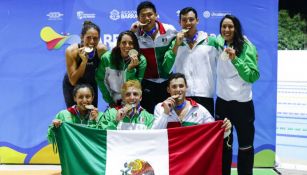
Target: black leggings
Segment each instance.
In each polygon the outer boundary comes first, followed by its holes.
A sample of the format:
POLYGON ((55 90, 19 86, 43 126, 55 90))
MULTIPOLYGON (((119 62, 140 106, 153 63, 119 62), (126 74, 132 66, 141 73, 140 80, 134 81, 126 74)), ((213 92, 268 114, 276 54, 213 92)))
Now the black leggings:
MULTIPOLYGON (((216 103, 216 109, 215 107, 216 112, 215 119, 218 120, 222 120, 227 117, 231 122, 233 127, 236 129, 237 133, 239 149, 238 152, 238 160, 237 164, 238 170, 238 175, 252 175, 253 166, 254 160, 254 148, 253 146, 255 130, 254 125, 255 115, 253 101, 244 102, 232 101, 226 101, 218 97, 216 103)), ((229 138, 226 138, 224 142, 223 157, 223 175, 230 175, 232 159, 232 152, 233 136, 231 131, 229 138), (229 143, 231 147, 227 146, 229 143)))
POLYGON ((141 106, 147 110, 148 112, 153 114, 155 105, 159 103, 164 101, 168 97, 167 90, 167 81, 165 81, 161 83, 157 83, 144 79, 143 78, 142 85, 142 95, 141 106))

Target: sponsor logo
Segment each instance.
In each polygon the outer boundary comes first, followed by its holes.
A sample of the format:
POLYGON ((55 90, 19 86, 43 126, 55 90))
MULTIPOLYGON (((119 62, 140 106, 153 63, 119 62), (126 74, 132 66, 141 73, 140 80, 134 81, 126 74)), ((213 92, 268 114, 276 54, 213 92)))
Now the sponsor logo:
POLYGON ((41 28, 40 35, 41 39, 46 43, 48 49, 51 50, 60 49, 64 44, 68 44, 79 43, 80 41, 80 37, 77 35, 69 35, 69 33, 64 34, 60 34, 57 32, 52 28, 48 26, 41 28))
POLYGON ((114 20, 118 20, 120 17, 120 12, 117 10, 113 9, 110 13, 110 19, 114 20))
POLYGON ((215 12, 205 11, 203 12, 203 16, 204 18, 217 17, 223 17, 228 14, 232 14, 229 12, 215 12))
POLYGON ((110 19, 115 21, 121 19, 121 20, 126 19, 136 19, 137 17, 137 12, 135 10, 119 11, 115 9, 113 9, 110 13, 110 19))
POLYGON ((50 12, 45 16, 48 16, 48 20, 62 20, 62 16, 63 16, 65 15, 59 12, 50 12))
POLYGON ((124 175, 155 175, 154 170, 150 164, 146 161, 140 159, 136 159, 136 160, 124 163, 124 168, 120 170, 121 174, 124 175))
POLYGON ((77 11, 76 15, 77 13, 77 18, 81 20, 82 19, 94 19, 96 16, 96 14, 92 13, 85 13, 82 11, 77 11))

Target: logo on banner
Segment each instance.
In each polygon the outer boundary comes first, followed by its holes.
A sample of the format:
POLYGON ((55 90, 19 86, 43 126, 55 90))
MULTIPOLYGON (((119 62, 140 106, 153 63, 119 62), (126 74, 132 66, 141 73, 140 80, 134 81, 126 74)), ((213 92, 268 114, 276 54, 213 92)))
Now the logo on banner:
POLYGON ((110 19, 116 21, 114 20, 125 19, 136 19, 137 17, 137 12, 135 10, 119 11, 115 9, 113 9, 110 13, 110 19))
POLYGON ((203 12, 203 16, 204 18, 217 17, 223 17, 228 14, 232 14, 229 12, 215 12, 205 11, 203 12))
POLYGON ((62 16, 63 16, 65 15, 59 12, 49 12, 46 16, 50 17, 47 19, 50 20, 62 20, 62 16))
POLYGON ((127 161, 124 165, 124 167, 121 171, 120 169, 122 175, 155 175, 154 170, 150 164, 146 161, 139 159, 137 159, 128 163, 127 161))
POLYGON ((47 26, 41 29, 40 36, 43 41, 47 44, 47 48, 50 50, 58 49, 62 47, 64 44, 68 44, 79 43, 80 41, 80 37, 77 35, 70 35, 68 34, 62 35, 53 30, 51 27, 47 26))
POLYGON ((82 19, 94 19, 96 16, 97 15, 93 13, 89 14, 91 13, 85 13, 82 11, 77 11, 76 15, 77 13, 77 18, 81 20, 82 19))
POLYGON ((110 19, 114 20, 118 20, 120 17, 120 12, 117 10, 113 9, 110 13, 110 19))

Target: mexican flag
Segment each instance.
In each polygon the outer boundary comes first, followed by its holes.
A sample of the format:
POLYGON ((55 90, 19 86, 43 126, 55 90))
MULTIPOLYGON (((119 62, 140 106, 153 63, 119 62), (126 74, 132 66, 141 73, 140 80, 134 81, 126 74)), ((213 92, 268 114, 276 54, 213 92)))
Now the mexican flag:
POLYGON ((62 123, 60 128, 53 128, 60 157, 62 172, 63 175, 124 175, 221 175, 223 138, 224 129, 221 128, 223 122, 220 121, 202 125, 168 129, 156 130, 120 130, 100 130, 67 123, 62 123))

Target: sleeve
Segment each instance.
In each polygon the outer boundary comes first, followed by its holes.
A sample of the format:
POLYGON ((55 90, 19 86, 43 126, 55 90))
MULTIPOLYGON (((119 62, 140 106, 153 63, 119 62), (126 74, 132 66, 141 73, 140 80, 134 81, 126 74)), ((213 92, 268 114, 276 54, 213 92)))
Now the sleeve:
POLYGON ((176 39, 174 39, 171 43, 168 49, 165 53, 164 58, 162 65, 163 70, 168 73, 170 73, 174 64, 176 56, 174 52, 173 51, 174 46, 176 42, 176 39))
MULTIPOLYGON (((90 120, 88 121, 88 125, 87 126, 91 128, 98 128, 98 124, 101 119, 102 121, 103 116, 103 112, 98 112, 98 116, 96 120, 90 120)), ((102 126, 101 129, 104 129, 102 126)))
POLYGON ((250 43, 247 41, 246 40, 242 52, 239 57, 234 57, 236 58, 231 61, 237 70, 241 78, 245 81, 249 83, 252 83, 259 79, 260 75, 258 68, 257 57, 257 52, 255 46, 254 46, 250 43))
POLYGON ((96 72, 95 78, 98 86, 103 96, 103 98, 106 102, 110 104, 114 103, 114 102, 105 84, 105 80, 106 68, 107 67, 109 66, 109 62, 110 52, 106 52, 106 53, 102 55, 101 60, 96 72))
POLYGON ((202 118, 203 116, 202 121, 203 124, 208 123, 216 121, 215 120, 211 114, 210 113, 205 107, 201 106, 200 110, 201 108, 202 111, 202 116, 203 114, 202 118))
POLYGON ((101 129, 116 130, 117 130, 118 121, 117 123, 116 118, 117 110, 114 108, 109 108, 104 114, 104 116, 100 118, 99 122, 98 123, 97 128, 101 129))
POLYGON ((147 127, 147 129, 151 129, 153 125, 154 119, 154 115, 146 111, 142 112, 142 115, 145 115, 146 121, 146 123, 145 123, 147 127))
MULTIPOLYGON (((56 143, 55 142, 55 137, 53 129, 54 129, 54 125, 52 123, 51 126, 50 124, 48 128, 47 139, 50 144, 56 143)), ((65 121, 64 118, 62 111, 60 111, 55 117, 55 119, 61 120, 62 122, 65 121)))
POLYGON ((137 67, 130 70, 127 70, 126 68, 126 80, 124 81, 133 80, 131 79, 136 79, 140 81, 141 82, 144 77, 145 71, 146 71, 147 63, 146 58, 142 55, 140 55, 140 62, 138 66, 137 67))
POLYGON ((163 106, 162 108, 162 103, 160 103, 156 105, 154 112, 154 120, 153 124, 151 128, 154 129, 165 129, 167 128, 168 120, 169 115, 165 114, 164 111, 163 106))
POLYGON ((218 38, 214 36, 208 36, 208 45, 211 46, 215 47, 217 50, 221 50, 222 49, 223 51, 224 40, 221 38, 220 37, 218 38), (223 42, 223 44, 220 43, 223 42))

